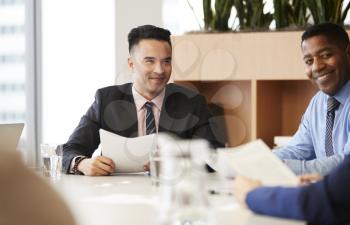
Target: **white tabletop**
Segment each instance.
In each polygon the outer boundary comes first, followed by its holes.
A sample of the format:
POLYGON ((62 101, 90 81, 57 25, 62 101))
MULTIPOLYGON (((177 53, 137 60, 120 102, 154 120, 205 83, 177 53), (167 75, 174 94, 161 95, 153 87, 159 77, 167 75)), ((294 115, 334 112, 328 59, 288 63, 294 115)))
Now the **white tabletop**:
MULTIPOLYGON (((63 196, 70 208, 75 218, 78 225, 110 225, 123 224, 127 225, 140 224, 145 225, 152 224, 156 224, 157 206, 161 205, 159 201, 159 196, 160 188, 152 186, 149 176, 139 175, 126 175, 113 176, 95 177, 68 175, 62 175, 62 177, 58 182, 52 183, 55 189, 63 196)), ((253 225, 258 224, 275 225, 291 225, 306 224, 302 222, 275 218, 256 215, 238 205, 233 196, 225 195, 211 195, 210 198, 212 207, 215 217, 215 224, 253 225)))

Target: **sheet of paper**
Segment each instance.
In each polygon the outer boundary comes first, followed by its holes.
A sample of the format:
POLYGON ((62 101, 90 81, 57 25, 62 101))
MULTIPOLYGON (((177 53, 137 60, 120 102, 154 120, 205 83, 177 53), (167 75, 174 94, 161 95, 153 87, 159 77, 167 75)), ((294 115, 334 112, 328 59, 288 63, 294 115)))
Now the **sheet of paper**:
POLYGON ((294 173, 276 156, 271 151, 267 145, 261 140, 257 140, 234 148, 228 148, 218 149, 218 162, 219 172, 231 175, 241 175, 256 179, 261 180, 264 185, 282 185, 293 186, 298 183, 298 179, 294 173))
POLYGON ((144 171, 143 167, 149 160, 149 155, 152 149, 154 149, 156 145, 156 136, 155 134, 132 138, 128 138, 100 129, 100 135, 101 143, 102 155, 111 158, 116 164, 116 173, 135 173, 144 171))

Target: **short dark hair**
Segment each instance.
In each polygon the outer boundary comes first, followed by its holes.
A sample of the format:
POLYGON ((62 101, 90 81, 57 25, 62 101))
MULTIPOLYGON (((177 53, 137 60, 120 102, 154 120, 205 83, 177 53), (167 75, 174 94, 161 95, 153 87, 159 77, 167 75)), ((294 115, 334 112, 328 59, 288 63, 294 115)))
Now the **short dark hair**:
POLYGON ((141 40, 146 39, 153 39, 168 42, 171 47, 171 43, 170 36, 171 34, 169 30, 158 27, 151 25, 142 25, 144 26, 139 26, 131 30, 128 35, 129 50, 129 54, 133 46, 137 45, 141 40))
POLYGON ((320 24, 315 25, 308 27, 302 35, 301 42, 301 43, 305 40, 306 40, 312 37, 321 35, 326 37, 329 41, 334 42, 341 47, 347 48, 346 47, 348 46, 349 42, 349 38, 347 33, 343 27, 339 25, 332 23, 322 23, 320 24))

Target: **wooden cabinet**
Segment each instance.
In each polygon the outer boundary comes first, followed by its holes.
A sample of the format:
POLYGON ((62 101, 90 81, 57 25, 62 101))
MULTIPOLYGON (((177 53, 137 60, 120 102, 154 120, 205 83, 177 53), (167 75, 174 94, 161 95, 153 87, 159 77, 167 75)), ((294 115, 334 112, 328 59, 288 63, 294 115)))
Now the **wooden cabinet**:
POLYGON ((197 90, 204 95, 209 103, 215 103, 223 108, 224 115, 216 115, 225 120, 229 146, 235 146, 260 137, 272 148, 274 136, 291 135, 297 130, 301 117, 311 98, 317 91, 304 74, 304 68, 300 46, 300 37, 302 32, 261 32, 259 33, 237 33, 191 34, 173 37, 173 78, 175 82, 197 90))

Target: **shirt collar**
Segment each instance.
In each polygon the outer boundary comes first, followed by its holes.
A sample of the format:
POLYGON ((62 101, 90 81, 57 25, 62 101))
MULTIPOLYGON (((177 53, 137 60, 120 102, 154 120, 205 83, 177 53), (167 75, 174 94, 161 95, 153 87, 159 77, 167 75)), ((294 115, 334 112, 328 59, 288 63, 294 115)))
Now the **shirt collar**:
POLYGON ((346 100, 350 95, 350 83, 348 80, 343 86, 333 97, 342 104, 344 104, 346 100))
MULTIPOLYGON (((132 92, 136 107, 137 111, 141 110, 145 103, 149 101, 140 94, 134 87, 134 84, 132 87, 132 92)), ((162 106, 165 94, 165 87, 161 92, 160 94, 159 94, 154 98, 150 101, 156 106, 159 111, 161 111, 162 106)))

